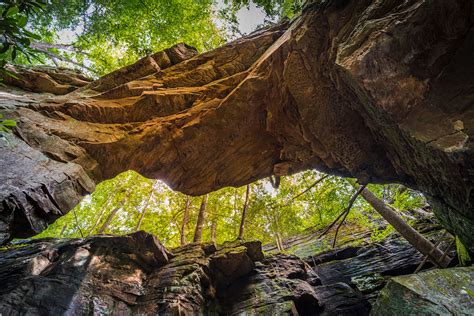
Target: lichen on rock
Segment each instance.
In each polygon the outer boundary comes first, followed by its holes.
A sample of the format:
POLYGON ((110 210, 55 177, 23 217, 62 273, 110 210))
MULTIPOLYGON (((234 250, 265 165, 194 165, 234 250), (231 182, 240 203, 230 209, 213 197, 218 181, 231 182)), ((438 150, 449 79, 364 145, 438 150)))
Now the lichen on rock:
POLYGON ((470 315, 474 314, 474 267, 460 267, 443 270, 432 270, 412 275, 394 277, 390 280, 385 288, 381 291, 380 296, 373 309, 373 315, 470 315))

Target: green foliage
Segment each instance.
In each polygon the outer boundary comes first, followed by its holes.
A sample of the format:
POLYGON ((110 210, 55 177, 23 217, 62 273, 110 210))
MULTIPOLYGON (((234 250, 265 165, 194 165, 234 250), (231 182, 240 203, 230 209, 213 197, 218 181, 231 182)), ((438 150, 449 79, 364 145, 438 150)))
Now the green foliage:
MULTIPOLYGON (((37 59, 32 62, 42 64, 51 61, 60 66, 77 67, 91 75, 102 75, 127 65, 149 54, 182 42, 195 47, 201 52, 216 48, 238 33, 236 12, 251 3, 247 0, 227 0, 220 4, 214 0, 118 0, 114 1, 104 0, 11 0, 6 4, 12 4, 9 8, 5 5, 5 16, 10 9, 8 21, 14 26, 18 36, 12 49, 8 53, 11 60, 15 59, 16 51, 15 47, 26 54, 16 59, 17 64, 31 62, 31 55, 37 59), (31 13, 39 7, 44 7, 44 13, 30 18, 31 13), (33 51, 41 54, 32 55, 33 51)), ((303 5, 304 0, 255 0, 256 5, 264 10, 270 21, 291 17, 300 11, 303 5)))
MULTIPOLYGON (((136 231, 143 213, 143 219, 139 229, 155 234, 166 245, 170 247, 179 246, 180 232, 186 200, 186 195, 171 190, 163 182, 147 179, 132 171, 128 171, 112 179, 100 183, 93 194, 86 196, 76 208, 59 219, 38 237, 78 237, 96 234, 101 232, 120 235, 136 231), (112 213, 110 225, 105 225, 112 213)), ((244 236, 245 239, 258 239, 265 243, 274 242, 278 238, 287 238, 307 231, 326 227, 346 208, 355 191, 349 180, 330 176, 311 186, 325 175, 311 170, 291 176, 282 178, 278 189, 273 188, 269 180, 264 179, 251 184, 251 195, 244 236)), ((225 188, 209 194, 205 224, 202 241, 211 241, 211 228, 213 221, 217 229, 217 243, 237 239, 245 195, 245 187, 239 188, 225 188)), ((392 233, 393 229, 390 225, 386 226, 384 221, 360 196, 355 202, 347 221, 353 224, 373 230, 372 241, 382 240, 392 233)), ((419 198, 416 192, 406 190, 411 197, 397 193, 400 187, 396 185, 383 186, 371 185, 371 189, 377 196, 401 205, 411 205, 406 200, 419 198)), ((192 240, 202 197, 192 197, 189 218, 185 231, 185 236, 188 243, 192 240)))
POLYGON ((36 58, 36 53, 30 46, 32 40, 38 40, 42 38, 35 33, 27 29, 27 24, 31 19, 31 17, 37 14, 44 6, 47 2, 40 0, 9 0, 0 2, 0 75, 14 76, 13 73, 4 68, 7 62, 15 61, 20 52, 30 63, 32 58, 36 58))
POLYGON ((66 6, 64 0, 51 0, 46 7, 46 13, 34 21, 31 26, 45 37, 41 50, 56 60, 71 61, 92 68, 99 76, 131 63, 146 55, 166 48, 183 41, 201 51, 212 49, 224 43, 225 37, 222 31, 216 26, 213 0, 177 0, 173 1, 163 0, 118 0, 114 1, 102 0, 68 0, 66 6), (68 43, 62 38, 66 35, 73 35, 68 43))
POLYGON ((467 249, 457 236, 455 237, 456 243, 456 248, 458 256, 459 261, 462 267, 463 266, 468 266, 472 261, 472 260, 467 249))
POLYGON ((224 2, 231 7, 234 12, 238 11, 241 7, 249 7, 250 3, 252 2, 258 7, 264 10, 264 11, 269 18, 276 19, 291 18, 296 14, 300 12, 305 2, 304 0, 225 0, 224 2))
POLYGON ((381 241, 385 239, 391 234, 395 231, 394 230, 393 226, 389 225, 388 225, 384 228, 382 228, 382 229, 376 226, 372 228, 373 230, 371 235, 370 238, 372 242, 377 242, 381 241))
POLYGON ((5 138, 7 134, 11 132, 11 128, 16 126, 16 121, 9 119, 3 119, 4 115, 0 113, 0 138, 5 138))

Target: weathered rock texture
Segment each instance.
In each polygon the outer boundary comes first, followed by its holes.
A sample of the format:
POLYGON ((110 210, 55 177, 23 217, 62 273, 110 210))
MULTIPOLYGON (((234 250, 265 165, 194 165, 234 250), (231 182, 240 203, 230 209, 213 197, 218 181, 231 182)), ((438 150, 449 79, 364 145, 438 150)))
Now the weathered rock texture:
POLYGON ((461 0, 321 1, 308 5, 301 15, 292 21, 250 35, 198 56, 195 50, 182 44, 142 59, 136 63, 62 96, 25 92, 25 90, 63 94, 78 84, 57 75, 31 71, 12 83, 22 90, 3 89, 1 107, 20 123, 10 144, 2 143, 0 186, 0 240, 39 232, 50 221, 70 209, 84 192, 92 191, 95 182, 112 177, 125 170, 133 169, 148 177, 163 179, 174 188, 188 194, 197 195, 230 185, 239 186, 272 174, 280 176, 311 168, 339 175, 356 177, 362 182, 399 182, 422 191, 429 196, 442 223, 474 251, 474 109, 473 105, 474 69, 472 54, 474 47, 474 2, 461 0))
POLYGON ((434 270, 420 273, 416 275, 401 276, 393 278, 382 291, 378 300, 374 307, 373 315, 474 315, 474 285, 473 281, 474 277, 474 267, 455 268, 446 270, 434 270))
MULTIPOLYGON (((142 231, 126 236, 98 236, 81 239, 50 239, 26 240, 10 249, 0 251, 0 313, 7 315, 195 315, 368 315, 380 290, 391 277, 412 273, 423 257, 397 235, 379 244, 367 244, 367 234, 357 234, 349 240, 341 240, 346 247, 323 252, 318 238, 306 235, 306 243, 294 243, 290 251, 306 253, 302 258, 288 254, 272 253, 271 247, 265 247, 271 254, 264 257, 260 241, 236 241, 217 246, 213 244, 191 244, 168 251, 153 236, 142 231), (348 242, 359 245, 347 247, 348 242), (310 243, 315 247, 308 249, 310 243)), ((401 295, 389 299, 396 311, 403 307, 410 308, 411 303, 403 301, 405 296, 401 295)), ((424 232, 428 238, 440 238, 439 228, 433 227, 424 232)), ((390 293, 404 278, 395 278, 382 293, 390 293)), ((457 269, 432 273, 459 278, 457 269)), ((452 301, 466 299, 465 294, 450 290, 452 301)), ((460 284, 471 286, 473 277, 470 271, 460 284)), ((354 227, 350 226, 342 228, 342 233, 350 234, 354 227)), ((436 290, 445 283, 438 281, 436 290)), ((451 308, 454 313, 463 309, 451 308)), ((332 237, 328 236, 322 240, 329 241, 332 237)), ((445 293, 440 291, 438 299, 445 293)), ((386 294, 381 299, 386 300, 386 294)))
MULTIPOLYGON (((371 229, 349 223, 343 226, 338 239, 338 248, 332 249, 330 245, 333 239, 334 231, 323 238, 318 238, 321 231, 295 236, 284 241, 285 249, 298 256, 310 266, 317 275, 322 285, 334 292, 333 297, 334 301, 353 310, 355 302, 361 303, 358 294, 362 294, 363 302, 375 303, 380 291, 393 276, 413 274, 423 259, 423 255, 415 249, 404 239, 395 233, 384 240, 375 243, 371 241, 371 229), (353 302, 345 306, 344 302, 353 302)), ((414 227, 433 243, 439 243, 438 247, 442 250, 447 252, 447 257, 452 258, 450 266, 454 266, 457 262, 456 255, 451 243, 452 237, 443 234, 439 225, 426 218, 421 218, 414 222, 414 227)), ((272 245, 267 245, 262 249, 269 254, 275 254, 278 250, 272 245)), ((421 269, 433 268, 432 264, 428 260, 421 269)))
POLYGON ((143 232, 121 237, 102 236, 72 240, 36 240, 20 248, 0 252, 0 278, 2 285, 0 292, 0 313, 7 315, 156 315, 239 314, 243 312, 270 314, 287 312, 296 315, 325 309, 312 285, 317 285, 318 279, 305 263, 295 256, 280 256, 263 259, 260 242, 245 242, 225 244, 217 249, 214 245, 191 244, 169 253, 153 236, 143 232))

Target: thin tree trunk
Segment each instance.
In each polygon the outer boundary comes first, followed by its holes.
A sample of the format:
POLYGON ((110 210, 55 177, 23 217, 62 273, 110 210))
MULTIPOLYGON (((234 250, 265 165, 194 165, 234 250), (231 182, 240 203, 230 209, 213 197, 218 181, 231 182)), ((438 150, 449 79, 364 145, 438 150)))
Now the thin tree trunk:
POLYGON ((122 206, 119 206, 112 210, 112 211, 108 216, 106 219, 106 220, 99 230, 98 233, 99 234, 103 234, 108 227, 112 221, 112 220, 118 211, 121 207, 122 206))
MULTIPOLYGON (((235 213, 236 215, 238 211, 237 204, 237 196, 238 196, 237 192, 238 192, 237 188, 234 188, 234 208, 232 216, 234 219, 235 213)), ((233 227, 233 233, 235 236, 236 232, 236 225, 232 225, 233 227)), ((236 222, 235 220, 234 223, 236 222)))
POLYGON ((214 205, 212 214, 211 227, 211 241, 214 243, 216 243, 217 237, 217 233, 218 215, 219 203, 219 199, 217 199, 215 204, 214 205))
POLYGON ((185 245, 186 243, 186 237, 185 235, 186 231, 186 227, 189 220, 189 209, 191 200, 189 196, 187 196, 184 210, 183 219, 181 227, 180 236, 180 242, 181 246, 185 245))
POLYGON ((197 220, 195 232, 193 241, 196 242, 201 242, 202 238, 202 234, 204 222, 205 220, 207 203, 208 199, 208 194, 205 194, 203 198, 201 204, 197 220))
POLYGON ((281 251, 283 250, 280 244, 280 242, 277 234, 275 234, 275 240, 277 247, 278 251, 282 252, 281 251))
POLYGON ((88 236, 90 236, 93 232, 94 230, 98 225, 108 206, 110 201, 117 191, 115 190, 112 192, 108 192, 108 197, 106 201, 101 208, 103 208, 102 209, 96 221, 90 230, 89 229, 88 236))
POLYGON ((101 211, 101 212, 96 220, 96 221, 92 227, 89 231, 88 236, 90 236, 93 232, 94 230, 98 225, 99 224, 102 217, 105 212, 106 208, 104 206, 101 211))
POLYGON ((211 240, 214 244, 216 242, 217 232, 217 216, 215 215, 214 214, 213 219, 211 225, 211 240))
POLYGON ((128 199, 130 195, 131 191, 128 191, 128 193, 125 198, 122 199, 119 206, 114 209, 108 216, 106 219, 106 220, 99 230, 98 233, 99 234, 103 234, 108 227, 112 221, 117 212, 120 210, 128 199))
POLYGON ((245 200, 243 208, 240 226, 239 231, 238 239, 243 239, 244 234, 246 217, 249 205, 250 197, 250 192, 251 194, 250 188, 250 184, 248 184, 246 188, 245 200))
POLYGON ((277 230, 276 234, 278 245, 279 251, 284 251, 284 248, 281 236, 279 232, 277 230))
POLYGON ((62 237, 68 225, 68 223, 66 223, 63 227, 59 235, 59 237, 62 237))
POLYGON ((142 210, 142 212, 138 222, 135 228, 135 231, 138 231, 140 228, 145 215, 147 210, 148 205, 155 191, 155 186, 158 182, 159 181, 155 180, 152 186, 151 191, 149 195, 148 199, 142 210))
POLYGON ((277 243, 277 244, 279 251, 283 251, 284 249, 284 248, 281 236, 278 222, 276 218, 274 216, 273 218, 274 222, 274 226, 277 243))
POLYGON ((35 49, 48 57, 53 60, 54 59, 69 63, 77 66, 83 69, 85 69, 95 74, 97 74, 97 72, 93 69, 80 63, 73 60, 65 57, 61 55, 56 54, 46 49, 41 49, 43 48, 36 47, 35 49))
POLYGON ((84 235, 82 230, 78 222, 77 213, 76 215, 76 211, 74 208, 72 211, 74 216, 76 228, 78 229, 82 239, 83 237, 84 239, 84 235))
POLYGON ((41 42, 33 41, 30 45, 30 47, 35 49, 42 50, 42 51, 50 49, 50 48, 62 50, 73 52, 88 56, 90 56, 90 54, 79 49, 70 44, 57 44, 41 42))
POLYGON ((396 211, 379 199, 371 192, 367 189, 362 190, 361 195, 384 219, 393 226, 398 233, 402 236, 416 249, 424 255, 430 257, 435 263, 444 268, 448 266, 450 259, 445 256, 443 257, 443 253, 439 248, 432 249, 436 247, 432 243, 403 220, 396 212, 396 211))

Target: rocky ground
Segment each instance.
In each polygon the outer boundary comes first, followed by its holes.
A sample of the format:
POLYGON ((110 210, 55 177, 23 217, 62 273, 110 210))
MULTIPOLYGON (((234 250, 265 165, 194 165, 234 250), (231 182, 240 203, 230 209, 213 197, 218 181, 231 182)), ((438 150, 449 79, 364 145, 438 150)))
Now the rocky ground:
MULTIPOLYGON (((262 248, 259 241, 237 241, 218 246, 211 244, 191 244, 169 251, 153 236, 142 231, 125 236, 96 236, 83 239, 49 239, 27 240, 0 252, 0 313, 7 315, 138 315, 175 315, 214 314, 229 315, 244 314, 341 315, 368 315, 372 308, 375 315, 386 315, 388 306, 393 315, 411 311, 417 314, 436 314, 472 312, 473 268, 452 268, 444 270, 433 270, 403 277, 391 277, 413 273, 423 257, 396 234, 379 243, 370 243, 368 231, 351 227, 342 231, 339 248, 324 251, 324 245, 332 236, 317 240, 315 231, 286 241, 287 253, 278 253, 269 245, 262 248), (376 303, 376 298, 389 278, 389 283, 376 303)), ((439 226, 427 225, 421 230, 433 240, 440 238, 439 226)), ((440 247, 446 247, 450 237, 444 237, 440 247)))

